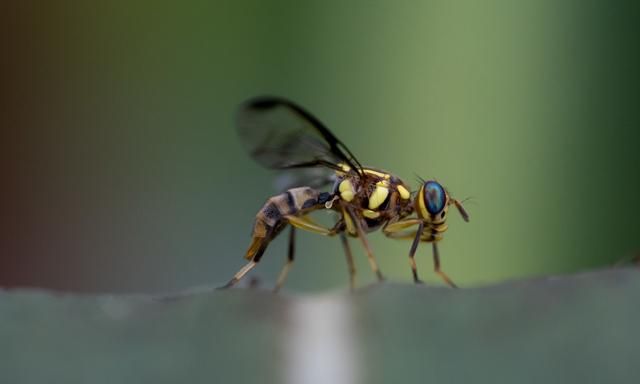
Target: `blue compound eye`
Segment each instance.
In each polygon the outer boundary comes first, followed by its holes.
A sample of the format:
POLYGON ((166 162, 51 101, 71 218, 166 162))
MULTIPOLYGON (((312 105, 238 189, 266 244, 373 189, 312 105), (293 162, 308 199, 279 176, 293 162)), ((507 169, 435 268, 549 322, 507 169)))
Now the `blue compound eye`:
POLYGON ((446 200, 446 194, 444 189, 438 182, 432 181, 427 181, 424 186, 424 197, 426 204, 426 209, 430 214, 435 215, 441 212, 445 208, 446 200))

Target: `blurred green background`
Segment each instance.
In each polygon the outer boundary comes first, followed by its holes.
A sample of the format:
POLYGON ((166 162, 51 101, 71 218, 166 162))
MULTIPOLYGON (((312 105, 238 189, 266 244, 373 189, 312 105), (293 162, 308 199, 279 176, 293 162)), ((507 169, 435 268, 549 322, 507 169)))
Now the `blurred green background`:
MULTIPOLYGON (((0 156, 3 179, 1 198, 0 286, 28 285, 87 291, 165 291, 225 282, 242 264, 255 213, 273 192, 272 175, 245 155, 234 131, 233 115, 238 104, 248 97, 267 93, 290 97, 322 119, 365 164, 390 170, 417 187, 416 175, 440 180, 457 198, 474 197, 467 205, 472 220, 468 225, 454 214, 441 249, 443 268, 461 287, 520 277, 564 273, 608 265, 639 251, 637 190, 640 185, 638 152, 640 114, 638 106, 640 13, 636 2, 506 1, 406 1, 300 2, 292 1, 140 2, 18 2, 1 5, 2 45, 2 100, 0 156)), ((298 257, 286 289, 308 291, 347 286, 346 264, 338 240, 301 233, 298 257)), ((383 272, 394 281, 411 281, 407 255, 410 244, 374 234, 370 238, 383 272)), ((285 236, 273 243, 254 274, 270 286, 285 259, 285 236)), ((421 275, 434 284, 430 248, 420 247, 417 260, 421 275)), ((361 285, 373 280, 360 247, 354 241, 361 285)))

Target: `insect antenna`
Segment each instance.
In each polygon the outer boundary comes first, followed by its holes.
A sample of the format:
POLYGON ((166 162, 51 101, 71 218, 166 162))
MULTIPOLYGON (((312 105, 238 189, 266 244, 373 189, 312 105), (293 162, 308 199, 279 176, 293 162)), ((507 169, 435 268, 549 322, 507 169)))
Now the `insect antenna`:
POLYGON ((414 172, 414 176, 420 184, 423 184, 427 181, 423 178, 418 174, 414 172))
POLYGON ((461 204, 463 204, 469 201, 473 203, 477 203, 477 199, 473 196, 469 196, 460 201, 461 204))

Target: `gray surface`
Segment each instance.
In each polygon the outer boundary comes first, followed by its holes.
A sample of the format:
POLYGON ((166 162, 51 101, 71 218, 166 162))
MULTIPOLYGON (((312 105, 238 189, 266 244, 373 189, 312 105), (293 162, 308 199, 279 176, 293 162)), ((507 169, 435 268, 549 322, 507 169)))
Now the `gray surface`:
MULTIPOLYGON (((499 382, 513 383, 570 382, 636 382, 640 376, 640 337, 637 332, 640 318, 640 269, 614 269, 567 277, 506 283, 488 287, 456 290, 423 286, 384 284, 357 291, 346 303, 351 306, 361 369, 367 383, 400 383, 499 382)), ((239 289, 230 291, 200 292, 167 299, 129 296, 80 296, 39 291, 0 291, 0 370, 3 383, 250 383, 283 382, 286 376, 286 355, 289 305, 299 297, 239 289)))
POLYGON ((640 269, 619 269, 564 277, 507 283, 489 287, 460 290, 434 289, 419 289, 409 286, 388 286, 358 295, 356 309, 364 343, 365 359, 371 363, 366 368, 368 383, 392 383, 401 378, 403 384, 414 383, 640 383, 640 269))
POLYGON ((282 355, 280 336, 277 332, 286 298, 263 293, 233 291, 205 293, 168 300, 130 297, 85 297, 24 291, 1 293, 0 299, 0 383, 232 383, 279 382, 282 375, 278 361, 282 355))

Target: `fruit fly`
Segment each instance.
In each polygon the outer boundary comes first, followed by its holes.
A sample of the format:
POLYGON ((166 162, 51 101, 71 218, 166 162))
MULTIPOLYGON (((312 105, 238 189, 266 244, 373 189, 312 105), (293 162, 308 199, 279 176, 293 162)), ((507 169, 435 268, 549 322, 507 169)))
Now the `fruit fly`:
POLYGON ((290 227, 287 260, 277 279, 275 291, 281 288, 294 261, 296 229, 299 229, 327 236, 339 236, 347 259, 351 289, 355 281, 355 267, 347 237, 357 238, 365 249, 371 269, 380 282, 383 277, 367 239, 367 233, 380 229, 389 238, 414 240, 408 254, 414 281, 420 283, 414 256, 421 242, 432 243, 435 272, 451 287, 456 287, 452 280, 441 270, 437 244, 447 229, 446 217, 449 206, 454 205, 466 222, 469 218, 460 201, 454 199, 440 183, 434 180, 423 181, 417 192, 412 193, 410 187, 397 176, 382 170, 363 166, 346 146, 319 120, 301 107, 286 99, 268 96, 251 99, 241 105, 237 115, 237 130, 240 138, 252 158, 267 168, 288 171, 280 179, 284 192, 269 198, 256 215, 250 244, 245 254, 248 261, 223 288, 232 287, 257 265, 271 241, 279 235, 286 227, 290 227), (313 220, 308 214, 320 210, 330 210, 337 213, 338 218, 332 227, 326 227, 313 220), (332 185, 330 191, 320 191, 321 187, 332 185))

